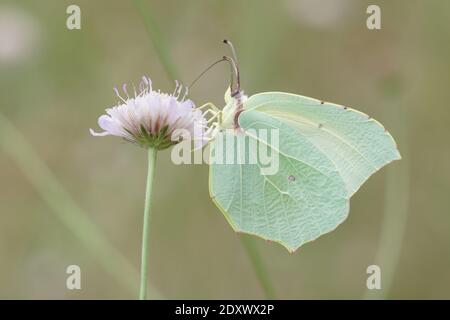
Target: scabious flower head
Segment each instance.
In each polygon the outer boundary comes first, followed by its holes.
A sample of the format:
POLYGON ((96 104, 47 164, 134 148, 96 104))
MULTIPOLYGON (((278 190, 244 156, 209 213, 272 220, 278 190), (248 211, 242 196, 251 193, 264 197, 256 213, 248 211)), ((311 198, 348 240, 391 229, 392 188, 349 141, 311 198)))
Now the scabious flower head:
POLYGON ((98 124, 105 131, 97 133, 90 129, 91 135, 100 136, 112 135, 117 136, 146 148, 151 147, 160 150, 167 148, 185 139, 193 139, 195 148, 202 147, 206 141, 205 130, 207 126, 207 122, 200 110, 196 109, 194 104, 190 99, 185 99, 187 94, 187 87, 181 98, 182 86, 177 84, 173 93, 169 94, 153 91, 151 80, 147 77, 143 77, 139 87, 139 94, 134 88, 134 97, 129 97, 126 85, 122 87, 125 97, 121 97, 117 88, 113 88, 121 101, 117 106, 105 110, 107 114, 99 117, 98 124))

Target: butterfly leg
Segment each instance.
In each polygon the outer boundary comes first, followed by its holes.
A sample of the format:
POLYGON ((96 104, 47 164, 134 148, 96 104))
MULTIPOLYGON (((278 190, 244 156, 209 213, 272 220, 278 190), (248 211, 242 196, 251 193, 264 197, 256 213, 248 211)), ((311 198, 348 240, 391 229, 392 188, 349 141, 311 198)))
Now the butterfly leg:
POLYGON ((208 108, 203 114, 204 116, 209 113, 216 114, 216 113, 220 113, 221 111, 220 109, 216 107, 213 103, 209 102, 203 105, 193 109, 198 110, 200 110, 208 108))
POLYGON ((220 117, 220 113, 213 113, 212 117, 209 120, 208 118, 207 124, 213 123, 213 124, 217 122, 218 121, 214 122, 213 121, 220 117))
POLYGON ((208 115, 211 115, 212 117, 211 119, 217 116, 218 113, 212 110, 213 109, 210 109, 206 110, 203 114, 204 118, 205 117, 208 115))
POLYGON ((196 109, 201 110, 205 108, 209 108, 216 112, 220 112, 220 109, 216 107, 213 103, 209 102, 199 107, 195 108, 196 109))
POLYGON ((205 138, 209 141, 215 138, 215 137, 220 130, 220 126, 218 122, 213 122, 210 127, 206 130, 205 135, 208 138, 205 138))
MULTIPOLYGON (((193 141, 206 141, 207 143, 214 139, 217 134, 220 130, 220 126, 219 123, 215 122, 205 131, 205 132, 203 137, 199 138, 199 137, 193 139, 193 141)), ((193 152, 194 152, 203 148, 204 144, 200 144, 202 145, 195 147, 190 151, 193 152)))

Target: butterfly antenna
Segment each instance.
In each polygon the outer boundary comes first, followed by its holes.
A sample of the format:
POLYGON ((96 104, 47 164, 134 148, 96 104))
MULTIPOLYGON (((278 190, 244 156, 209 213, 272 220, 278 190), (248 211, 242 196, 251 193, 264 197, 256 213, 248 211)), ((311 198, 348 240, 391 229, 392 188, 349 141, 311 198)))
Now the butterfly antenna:
POLYGON ((216 61, 210 65, 203 71, 192 81, 188 87, 190 89, 203 75, 216 65, 220 63, 220 62, 227 61, 224 57, 219 60, 216 61))
POLYGON ((236 89, 233 93, 236 94, 240 92, 240 74, 238 61, 236 53, 234 46, 230 40, 224 39, 223 42, 224 43, 228 45, 231 49, 233 57, 232 61, 230 61, 234 66, 235 71, 236 75, 237 88, 236 89))
POLYGON ((237 58, 235 50, 233 44, 229 41, 225 39, 223 42, 230 46, 232 52, 233 58, 228 56, 224 56, 220 59, 214 62, 210 65, 195 78, 187 87, 187 89, 191 89, 196 82, 207 72, 212 68, 221 62, 226 61, 230 63, 231 71, 231 79, 230 84, 231 92, 231 96, 235 96, 240 93, 240 77, 239 66, 237 62, 237 58), (234 88, 234 75, 236 78, 236 88, 234 88))
POLYGON ((223 59, 228 62, 230 63, 231 71, 231 78, 230 82, 231 96, 233 96, 240 92, 240 87, 239 83, 237 79, 238 75, 238 68, 233 58, 232 58, 228 56, 223 56, 223 59), (234 87, 234 76, 236 76, 237 87, 236 89, 232 88, 234 87))

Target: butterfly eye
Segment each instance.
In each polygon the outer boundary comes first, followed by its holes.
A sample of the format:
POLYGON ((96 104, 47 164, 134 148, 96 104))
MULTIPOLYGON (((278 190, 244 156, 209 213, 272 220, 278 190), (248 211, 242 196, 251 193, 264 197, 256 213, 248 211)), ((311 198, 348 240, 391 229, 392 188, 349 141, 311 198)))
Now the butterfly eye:
POLYGON ((295 176, 291 175, 289 175, 288 178, 289 181, 294 182, 296 180, 295 176))

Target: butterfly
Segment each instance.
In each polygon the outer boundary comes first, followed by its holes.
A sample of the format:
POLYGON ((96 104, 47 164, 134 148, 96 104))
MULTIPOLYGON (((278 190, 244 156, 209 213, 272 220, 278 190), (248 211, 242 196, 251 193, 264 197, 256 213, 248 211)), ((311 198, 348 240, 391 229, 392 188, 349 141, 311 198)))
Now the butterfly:
POLYGON ((212 137, 210 144, 211 161, 209 171, 209 189, 211 198, 235 231, 255 235, 281 244, 291 253, 303 245, 333 230, 348 217, 350 198, 371 175, 390 162, 401 159, 394 139, 380 123, 363 113, 347 107, 295 94, 280 92, 265 92, 246 97, 240 87, 239 70, 235 51, 231 42, 224 40, 232 49, 233 57, 223 57, 233 68, 237 85, 231 84, 225 95, 226 106, 221 110, 209 103, 216 120, 211 127, 212 137), (278 163, 276 172, 264 173, 265 166, 258 159, 258 150, 244 147, 252 145, 263 145, 272 157, 276 156, 278 163), (237 141, 233 147, 224 147, 224 141, 237 141), (234 161, 222 161, 228 156, 224 153, 234 153, 231 157, 234 161), (273 137, 257 132, 277 132, 273 137))

